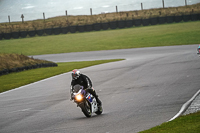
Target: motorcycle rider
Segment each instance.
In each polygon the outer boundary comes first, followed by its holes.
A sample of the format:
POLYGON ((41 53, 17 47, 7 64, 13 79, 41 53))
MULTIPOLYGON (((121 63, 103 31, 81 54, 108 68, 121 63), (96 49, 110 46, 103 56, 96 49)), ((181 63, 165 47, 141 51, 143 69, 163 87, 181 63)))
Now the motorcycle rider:
POLYGON ((73 100, 73 94, 72 96, 73 88, 74 86, 78 84, 82 86, 83 86, 83 88, 85 91, 90 93, 96 98, 98 106, 101 106, 101 102, 98 97, 98 96, 95 91, 93 87, 92 88, 92 83, 89 77, 81 73, 80 72, 79 70, 75 69, 72 71, 72 75, 71 88, 70 93, 71 91, 71 100, 73 100))
POLYGON ((197 49, 197 54, 200 54, 200 43, 199 46, 197 49))

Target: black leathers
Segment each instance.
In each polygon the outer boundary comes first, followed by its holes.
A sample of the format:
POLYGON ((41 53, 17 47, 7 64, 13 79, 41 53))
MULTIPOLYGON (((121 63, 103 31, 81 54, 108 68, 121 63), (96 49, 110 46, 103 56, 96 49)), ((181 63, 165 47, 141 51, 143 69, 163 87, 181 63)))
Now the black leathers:
POLYGON ((90 79, 85 75, 84 74, 80 74, 80 75, 77 79, 73 79, 71 83, 71 86, 73 86, 77 84, 78 84, 84 87, 84 89, 87 89, 92 87, 92 83, 90 79))
POLYGON ((71 85, 72 87, 78 84, 84 87, 85 90, 93 95, 96 99, 99 105, 101 105, 101 101, 99 100, 98 96, 95 91, 92 87, 92 83, 90 79, 86 75, 82 74, 80 74, 80 75, 77 79, 73 79, 71 83, 71 85))

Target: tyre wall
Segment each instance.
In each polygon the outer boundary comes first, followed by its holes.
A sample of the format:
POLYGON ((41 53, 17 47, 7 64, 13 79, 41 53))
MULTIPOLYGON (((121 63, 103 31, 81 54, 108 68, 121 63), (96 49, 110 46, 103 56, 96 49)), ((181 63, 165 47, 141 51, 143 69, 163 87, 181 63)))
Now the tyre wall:
POLYGON ((142 25, 145 26, 161 24, 170 23, 178 23, 184 21, 184 22, 193 21, 199 21, 200 19, 200 14, 188 14, 190 15, 173 16, 155 17, 150 18, 146 19, 142 19, 124 20, 114 21, 101 23, 97 23, 88 25, 81 25, 64 27, 50 28, 37 30, 27 31, 23 31, 7 33, 0 33, 0 40, 5 39, 14 39, 30 37, 47 35, 52 35, 67 34, 68 32, 73 33, 80 32, 85 32, 96 31, 112 29, 123 28, 135 27, 142 26, 142 25))
POLYGON ((59 27, 57 28, 53 28, 52 31, 53 33, 51 34, 57 35, 61 34, 61 28, 59 27))
POLYGON ((44 67, 54 67, 59 66, 55 63, 43 63, 41 64, 37 64, 28 66, 18 67, 10 69, 5 69, 0 71, 0 76, 3 75, 15 72, 18 72, 26 70, 34 69, 44 67))

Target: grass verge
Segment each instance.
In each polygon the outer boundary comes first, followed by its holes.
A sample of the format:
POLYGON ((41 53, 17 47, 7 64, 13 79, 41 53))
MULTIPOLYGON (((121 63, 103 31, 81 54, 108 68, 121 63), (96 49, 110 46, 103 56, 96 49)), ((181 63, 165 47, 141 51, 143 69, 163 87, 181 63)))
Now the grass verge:
POLYGON ((68 72, 76 68, 78 69, 95 65, 105 63, 123 60, 121 59, 116 59, 112 60, 105 60, 91 61, 73 62, 61 63, 57 63, 58 65, 58 67, 52 67, 36 69, 29 70, 17 73, 13 73, 6 75, 0 76, 0 93, 6 91, 19 87, 24 85, 38 81, 46 78, 50 77, 67 72, 68 72))
POLYGON ((200 131, 200 112, 196 112, 198 113, 191 114, 184 116, 182 116, 170 122, 164 123, 159 126, 157 126, 148 130, 140 132, 141 133, 199 133, 200 131))
POLYGON ((0 54, 0 71, 5 69, 9 69, 22 67, 35 65, 38 64, 52 63, 54 62, 43 60, 42 60, 31 58, 27 56, 20 54, 22 55, 16 54, 0 54))
POLYGON ((89 32, 72 34, 68 34, 47 36, 20 39, 2 40, 0 46, 0 53, 14 53, 28 55, 54 54, 57 53, 66 53, 73 52, 90 51, 107 50, 116 49, 133 48, 144 47, 167 46, 189 44, 198 44, 200 41, 200 20, 195 22, 175 23, 171 24, 159 25, 143 27, 132 28, 112 30, 93 32, 89 32))

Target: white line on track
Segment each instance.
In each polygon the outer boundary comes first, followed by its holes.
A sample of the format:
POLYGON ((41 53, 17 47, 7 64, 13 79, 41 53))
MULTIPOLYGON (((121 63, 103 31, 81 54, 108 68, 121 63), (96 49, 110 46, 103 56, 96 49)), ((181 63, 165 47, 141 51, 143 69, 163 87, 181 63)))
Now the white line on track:
POLYGON ((0 95, 1 95, 14 91, 25 88, 26 87, 33 85, 38 83, 43 82, 50 79, 55 78, 59 76, 61 76, 68 73, 69 72, 61 74, 51 77, 38 81, 25 85, 14 89, 10 90, 0 93, 0 95))
POLYGON ((167 122, 174 120, 175 119, 184 113, 191 104, 194 99, 200 94, 200 88, 199 91, 197 91, 195 95, 183 105, 178 113, 172 118, 167 122))

